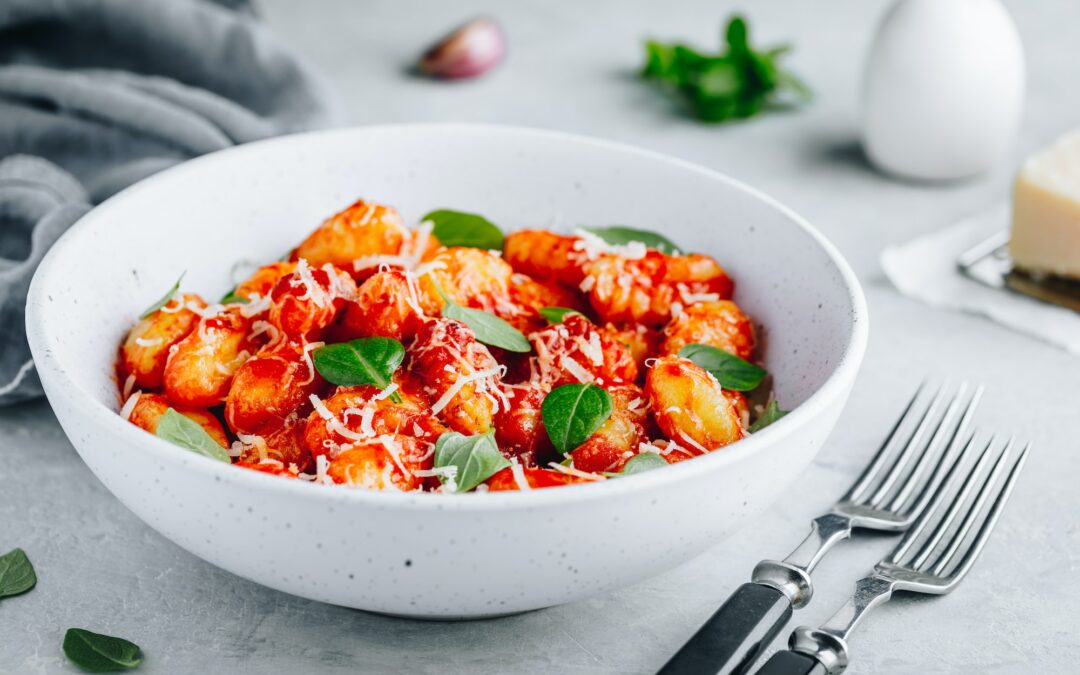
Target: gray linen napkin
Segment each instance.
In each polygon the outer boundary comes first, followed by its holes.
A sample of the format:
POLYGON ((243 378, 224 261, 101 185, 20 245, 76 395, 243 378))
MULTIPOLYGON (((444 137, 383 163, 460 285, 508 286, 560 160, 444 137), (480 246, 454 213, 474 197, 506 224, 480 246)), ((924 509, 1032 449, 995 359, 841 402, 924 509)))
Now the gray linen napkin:
POLYGON ((41 395, 41 388, 31 362, 24 329, 25 296, 34 270, 49 246, 90 207, 144 177, 193 157, 241 143, 294 131, 335 125, 339 118, 336 100, 325 85, 307 70, 258 23, 243 0, 0 0, 0 177, 0 405, 41 395))

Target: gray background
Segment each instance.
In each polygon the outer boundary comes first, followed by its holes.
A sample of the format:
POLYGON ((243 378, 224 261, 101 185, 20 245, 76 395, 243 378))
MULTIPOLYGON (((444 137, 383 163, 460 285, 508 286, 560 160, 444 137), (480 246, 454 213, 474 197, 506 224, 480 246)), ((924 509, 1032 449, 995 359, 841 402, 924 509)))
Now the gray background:
MULTIPOLYGON (((798 485, 768 513, 707 553, 658 578, 583 602, 498 620, 451 624, 410 622, 311 602, 256 586, 203 563, 151 531, 110 496, 82 464, 43 401, 0 411, 0 548, 25 547, 39 572, 39 586, 26 596, 0 601, 0 672, 69 672, 59 649, 65 627, 80 626, 127 637, 145 648, 144 672, 516 672, 645 673, 656 669, 749 572, 758 558, 785 554, 805 533, 807 519, 828 505, 854 477, 913 387, 925 373, 973 378, 988 385, 978 423, 1031 439, 1037 446, 997 533, 968 580, 951 596, 930 600, 901 598, 875 613, 854 639, 852 673, 1053 673, 1073 671, 1080 660, 1080 639, 1072 613, 1080 598, 1073 576, 1080 564, 1079 506, 1080 360, 980 319, 930 309, 900 297, 881 275, 879 250, 1005 200, 1018 159, 1080 122, 1080 2, 1007 2, 1026 44, 1029 83, 1021 135, 1011 162, 975 181, 945 186, 912 185, 889 180, 868 168, 857 147, 858 82, 863 58, 884 1, 753 2, 749 13, 754 40, 762 44, 789 38, 797 47, 791 62, 819 94, 809 110, 729 126, 705 127, 673 114, 668 104, 633 78, 645 34, 714 45, 729 2, 516 2, 485 6, 469 2, 293 2, 262 2, 263 16, 282 39, 334 80, 356 124, 433 120, 485 121, 560 129, 632 143, 717 168, 773 194, 807 217, 839 246, 865 285, 871 312, 871 345, 854 393, 830 442, 798 485), (443 84, 410 78, 403 71, 420 48, 451 25, 485 9, 499 18, 509 31, 511 55, 505 66, 474 83, 443 84)), ((815 576, 816 601, 796 617, 803 623, 820 622, 848 594, 851 581, 891 547, 892 539, 867 537, 834 553, 815 576)))

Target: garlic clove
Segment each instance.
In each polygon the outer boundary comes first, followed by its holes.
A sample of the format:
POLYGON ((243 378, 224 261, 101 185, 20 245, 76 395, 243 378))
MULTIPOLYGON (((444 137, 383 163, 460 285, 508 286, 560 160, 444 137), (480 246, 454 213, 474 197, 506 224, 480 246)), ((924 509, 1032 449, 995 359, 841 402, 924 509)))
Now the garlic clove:
POLYGON ((433 77, 448 79, 462 79, 480 76, 502 61, 506 51, 506 41, 504 33, 497 23, 488 18, 478 18, 465 23, 426 51, 420 59, 419 68, 422 72, 433 77))

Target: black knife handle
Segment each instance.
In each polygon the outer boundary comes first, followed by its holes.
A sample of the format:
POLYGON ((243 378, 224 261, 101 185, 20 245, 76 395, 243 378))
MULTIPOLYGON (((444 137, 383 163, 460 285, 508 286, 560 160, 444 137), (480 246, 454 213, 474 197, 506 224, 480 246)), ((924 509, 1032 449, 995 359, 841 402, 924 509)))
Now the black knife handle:
POLYGON ((732 675, 746 672, 763 648, 773 640, 792 615, 792 603, 785 594, 771 587, 756 583, 744 583, 661 669, 657 675, 732 675))
POLYGON ((828 672, 823 664, 814 657, 794 651, 785 650, 775 653, 755 675, 827 675, 828 672))

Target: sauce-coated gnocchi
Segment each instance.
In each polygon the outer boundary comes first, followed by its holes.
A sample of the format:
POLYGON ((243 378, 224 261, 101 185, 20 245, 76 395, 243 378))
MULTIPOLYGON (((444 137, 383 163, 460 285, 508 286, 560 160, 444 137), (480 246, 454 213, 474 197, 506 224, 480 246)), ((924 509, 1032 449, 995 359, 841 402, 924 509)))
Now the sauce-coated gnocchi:
POLYGON ((480 216, 447 211, 455 220, 425 222, 411 229, 394 208, 362 199, 324 221, 282 261, 266 264, 242 280, 217 304, 180 289, 142 316, 119 347, 120 413, 133 424, 173 442, 223 459, 222 447, 237 467, 296 480, 374 490, 453 492, 527 490, 601 481, 717 451, 749 435, 766 382, 752 321, 733 300, 734 282, 716 260, 706 255, 679 253, 652 235, 619 240, 581 229, 569 235, 528 228, 505 236, 480 216), (171 407, 169 430, 158 423, 171 407), (177 419, 185 434, 176 438, 177 419))

